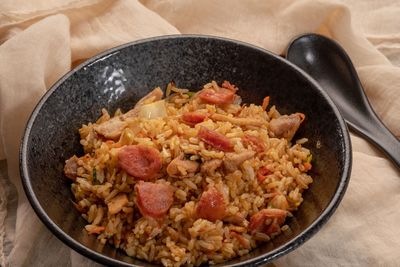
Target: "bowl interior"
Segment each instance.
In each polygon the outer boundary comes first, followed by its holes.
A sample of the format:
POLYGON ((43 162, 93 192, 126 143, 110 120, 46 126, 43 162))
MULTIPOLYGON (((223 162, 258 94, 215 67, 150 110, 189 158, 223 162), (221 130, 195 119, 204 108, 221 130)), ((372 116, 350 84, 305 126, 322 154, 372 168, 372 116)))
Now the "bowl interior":
POLYGON ((339 114, 325 94, 311 81, 299 71, 280 58, 252 46, 217 38, 189 36, 153 38, 146 41, 129 44, 96 57, 64 77, 49 91, 37 106, 28 124, 21 151, 21 171, 27 195, 39 216, 56 235, 70 246, 84 254, 108 265, 121 264, 134 264, 140 266, 152 266, 149 264, 127 256, 123 252, 108 246, 101 246, 93 236, 87 235, 83 228, 86 223, 73 206, 71 201, 73 197, 70 191, 70 183, 63 175, 63 162, 74 154, 83 154, 79 141, 78 130, 82 124, 96 120, 101 114, 102 107, 112 112, 119 108, 126 112, 143 96, 155 87, 160 86, 164 89, 165 85, 172 80, 180 87, 201 89, 202 85, 212 80, 219 82, 229 80, 240 88, 239 92, 245 103, 262 103, 262 99, 268 95, 281 113, 303 112, 307 119, 298 132, 296 138, 306 137, 310 140, 305 146, 312 151, 314 168, 312 174, 314 182, 304 196, 303 204, 288 223, 292 230, 292 235, 282 235, 257 249, 249 255, 227 262, 232 265, 267 261, 296 247, 317 230, 330 215, 340 200, 348 180, 350 164, 350 147, 347 130, 339 114))

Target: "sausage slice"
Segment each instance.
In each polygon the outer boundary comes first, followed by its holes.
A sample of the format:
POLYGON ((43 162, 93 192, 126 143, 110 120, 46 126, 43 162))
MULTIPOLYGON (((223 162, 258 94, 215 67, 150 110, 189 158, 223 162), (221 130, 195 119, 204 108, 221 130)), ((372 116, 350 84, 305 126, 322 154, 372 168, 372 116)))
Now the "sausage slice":
POLYGON ((187 112, 182 115, 182 121, 190 126, 193 126, 204 121, 207 117, 207 115, 202 113, 196 112, 187 112))
POLYGON ((203 89, 198 95, 200 99, 204 102, 211 104, 220 105, 224 105, 233 103, 235 98, 235 92, 229 89, 224 88, 220 88, 220 90, 216 91, 215 91, 211 89, 203 89))
POLYGON ((226 210, 226 206, 223 194, 214 187, 210 187, 208 190, 203 192, 198 203, 196 211, 199 218, 205 219, 213 222, 217 220, 222 220, 225 216, 226 210))
POLYGON ((160 171, 162 167, 162 161, 161 156, 158 150, 152 147, 144 145, 130 145, 121 149, 121 150, 118 154, 118 159, 120 167, 128 173, 128 174, 141 180, 149 180, 155 178, 160 171))
POLYGON ((201 127, 198 133, 198 137, 204 142, 219 150, 221 150, 227 152, 232 152, 233 150, 233 146, 231 142, 228 138, 221 134, 215 131, 207 129, 208 128, 202 127, 201 127))
POLYGON ((166 215, 173 202, 173 190, 171 186, 164 184, 155 184, 157 183, 139 181, 135 186, 136 198, 136 203, 139 210, 142 215, 154 218, 161 218, 166 215))

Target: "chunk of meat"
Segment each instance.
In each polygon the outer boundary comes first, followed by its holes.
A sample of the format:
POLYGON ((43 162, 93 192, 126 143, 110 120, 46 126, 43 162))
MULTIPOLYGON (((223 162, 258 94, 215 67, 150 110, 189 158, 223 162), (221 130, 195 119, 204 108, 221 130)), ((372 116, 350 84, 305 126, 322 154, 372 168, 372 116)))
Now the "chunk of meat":
POLYGON ((210 176, 214 176, 215 174, 215 170, 221 166, 223 161, 220 159, 214 159, 207 161, 202 164, 201 168, 201 172, 204 173, 205 173, 210 176))
POLYGON ((182 115, 182 121, 187 124, 191 126, 193 126, 204 121, 207 117, 207 114, 205 114, 197 112, 187 112, 182 115))
POLYGON ((229 152, 233 151, 233 146, 231 142, 228 138, 221 134, 215 131, 211 130, 208 129, 202 126, 199 131, 198 133, 198 137, 204 142, 219 150, 227 152, 229 152))
POLYGON ((157 219, 164 217, 173 203, 173 196, 174 192, 172 187, 168 185, 164 184, 159 184, 148 182, 139 181, 135 186, 136 198, 136 203, 138 208, 140 212, 143 216, 151 217, 157 219))
POLYGON ((270 121, 269 128, 270 132, 270 134, 271 132, 273 137, 282 138, 282 137, 290 141, 293 137, 298 129, 300 125, 304 120, 305 119, 305 115, 301 113, 295 113, 288 116, 289 115, 284 115, 270 121))
POLYGON ((182 153, 181 155, 172 160, 168 165, 166 169, 167 172, 169 176, 177 178, 185 178, 194 176, 194 175, 198 170, 200 165, 198 162, 190 160, 184 160, 184 156, 182 153))
POLYGON ((226 204, 224 199, 224 195, 214 187, 209 187, 208 190, 203 192, 198 203, 196 210, 198 217, 204 219, 214 222, 217 220, 221 220, 225 217, 226 209, 226 204))
POLYGON ((121 211, 124 206, 128 204, 128 198, 126 194, 122 193, 119 194, 110 200, 107 205, 108 207, 108 211, 110 215, 116 214, 121 211))
POLYGON ((94 126, 94 130, 99 134, 106 138, 115 140, 119 138, 122 132, 128 125, 128 124, 125 120, 132 117, 137 117, 139 112, 139 108, 144 104, 148 102, 154 102, 159 100, 162 98, 163 94, 162 90, 158 87, 142 98, 137 102, 133 109, 130 110, 124 114, 111 118, 111 119, 94 126))
POLYGON ((272 171, 267 168, 266 166, 263 166, 259 168, 257 172, 257 178, 260 183, 261 183, 265 180, 267 175, 272 174, 272 171))
POLYGON ((136 178, 143 180, 149 180, 155 178, 160 171, 162 167, 162 161, 161 156, 158 150, 152 147, 144 145, 129 145, 121 149, 118 154, 118 160, 120 167, 130 175, 136 178))
POLYGON ((64 172, 67 177, 72 180, 75 181, 76 177, 77 177, 78 161, 78 157, 76 157, 76 154, 69 159, 65 161, 64 172))
POLYGON ((220 105, 232 104, 235 98, 235 92, 229 89, 223 88, 221 88, 217 91, 207 88, 208 89, 203 89, 198 95, 198 96, 203 102, 211 104, 220 105))
POLYGON ((264 152, 266 148, 264 143, 262 139, 258 137, 246 134, 245 134, 241 141, 246 145, 251 146, 257 153, 261 153, 264 152))
POLYGON ((267 123, 264 120, 252 118, 239 118, 231 117, 226 115, 220 114, 216 114, 216 113, 211 116, 211 117, 213 120, 220 121, 226 121, 236 125, 243 126, 261 126, 265 124, 267 123))
POLYGON ((258 212, 257 212, 251 216, 249 225, 248 227, 252 234, 259 232, 270 234, 279 230, 279 226, 284 223, 285 219, 287 215, 287 211, 279 209, 269 208, 265 209, 263 209, 258 212), (271 223, 267 226, 266 222, 267 219, 271 219, 271 223))
POLYGON ((272 206, 272 207, 283 210, 287 210, 289 209, 289 205, 287 200, 285 196, 280 194, 279 194, 272 198, 272 199, 270 203, 272 206))
POLYGON ((254 157, 255 153, 254 151, 250 150, 246 150, 239 153, 226 153, 225 156, 224 161, 223 161, 225 169, 229 172, 233 172, 238 169, 241 164, 245 161, 254 157))
POLYGON ((99 134, 105 137, 105 138, 112 139, 114 140, 119 138, 123 130, 128 126, 128 122, 122 121, 119 117, 115 117, 111 119, 100 124, 94 126, 94 130, 99 134))

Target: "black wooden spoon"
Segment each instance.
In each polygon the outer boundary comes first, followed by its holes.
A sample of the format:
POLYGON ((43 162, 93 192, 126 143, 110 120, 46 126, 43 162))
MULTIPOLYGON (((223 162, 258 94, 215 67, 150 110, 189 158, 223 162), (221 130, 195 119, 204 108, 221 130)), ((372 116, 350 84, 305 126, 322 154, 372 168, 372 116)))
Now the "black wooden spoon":
POLYGON ((376 145, 400 168, 400 142, 384 125, 373 110, 365 94, 354 67, 350 59, 344 50, 339 44, 332 40, 323 36, 315 34, 307 34, 299 37, 292 41, 288 48, 286 57, 290 61, 302 69, 315 79, 328 94, 340 111, 350 128, 370 140, 376 145))

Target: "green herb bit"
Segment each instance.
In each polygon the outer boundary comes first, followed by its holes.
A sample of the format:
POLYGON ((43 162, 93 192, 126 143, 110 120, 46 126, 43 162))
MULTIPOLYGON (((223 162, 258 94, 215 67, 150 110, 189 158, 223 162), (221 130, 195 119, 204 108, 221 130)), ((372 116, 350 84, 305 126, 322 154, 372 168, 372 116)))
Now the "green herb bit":
POLYGON ((190 91, 186 93, 190 98, 194 96, 195 92, 192 92, 190 91))
POLYGON ((99 184, 99 181, 97 179, 97 172, 96 168, 93 168, 92 172, 93 182, 92 180, 93 184, 99 184))

